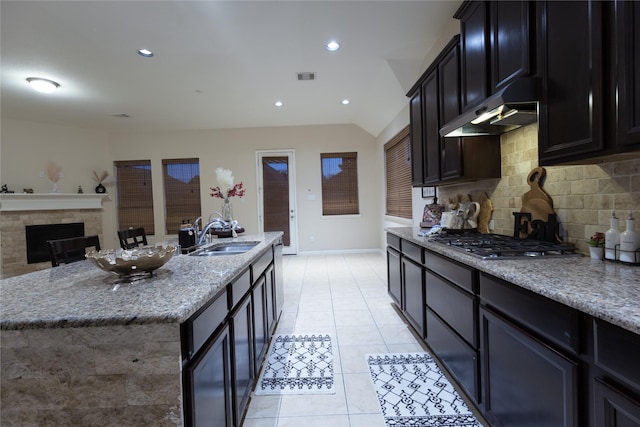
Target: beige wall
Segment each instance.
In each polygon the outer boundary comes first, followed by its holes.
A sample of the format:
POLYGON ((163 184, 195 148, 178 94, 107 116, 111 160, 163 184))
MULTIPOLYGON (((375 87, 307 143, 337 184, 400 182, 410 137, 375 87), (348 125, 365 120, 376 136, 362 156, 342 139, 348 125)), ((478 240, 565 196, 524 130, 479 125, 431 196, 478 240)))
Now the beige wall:
MULTIPOLYGON (((606 231, 609 227, 610 210, 615 209, 619 218, 626 218, 627 210, 632 210, 637 221, 640 225, 640 152, 637 159, 593 165, 565 166, 545 167, 547 175, 543 188, 552 198, 555 211, 561 224, 561 234, 565 240, 576 243, 582 252, 588 252, 586 240, 597 231, 606 231)), ((514 223, 513 212, 519 212, 522 205, 521 196, 531 189, 527 182, 528 173, 538 165, 537 134, 537 125, 535 124, 504 134, 501 139, 502 179, 486 181, 438 188, 441 202, 458 194, 471 194, 474 200, 485 190, 494 204, 495 233, 512 235, 514 223)), ((414 199, 414 203, 420 203, 424 207, 424 201, 414 199)), ((621 225, 624 231, 624 220, 621 225)))
POLYGON ((87 192, 92 192, 96 184, 92 178, 92 171, 111 170, 107 132, 3 118, 1 132, 1 184, 7 184, 10 190, 21 192, 23 188, 32 188, 37 193, 46 193, 52 189, 52 185, 46 177, 40 177, 40 172, 45 171, 50 160, 62 166, 63 176, 58 183, 58 193, 76 193, 79 185, 87 192))
MULTIPOLYGON (((209 187, 216 185, 215 168, 224 167, 233 170, 236 182, 243 181, 247 190, 246 197, 233 199, 234 215, 249 233, 258 231, 257 204, 256 151, 270 149, 293 149, 295 153, 297 186, 299 251, 370 250, 379 248, 379 234, 371 231, 380 229, 381 220, 379 215, 380 199, 383 193, 378 184, 381 168, 375 138, 357 126, 344 125, 167 132, 111 133, 6 119, 2 121, 2 170, 1 181, 17 192, 29 186, 36 192, 49 192, 51 184, 46 178, 39 178, 39 171, 44 170, 50 158, 62 166, 64 176, 59 183, 59 192, 75 192, 79 184, 87 191, 93 191, 92 170, 108 170, 113 175, 113 160, 148 159, 152 160, 156 233, 151 242, 162 241, 173 236, 164 236, 164 219, 161 160, 165 158, 198 157, 200 161, 202 189, 201 194, 203 216, 208 217, 211 212, 220 210, 220 200, 209 197, 209 187), (322 217, 321 202, 320 152, 358 151, 360 215, 337 218, 322 217), (309 194, 316 195, 315 200, 309 200, 309 194)), ((105 184, 110 195, 104 203, 103 231, 105 235, 103 245, 107 248, 117 247, 113 176, 105 184)))
MULTIPOLYGON (((409 107, 407 98, 407 105, 379 135, 376 139, 378 147, 379 157, 379 170, 384 171, 384 145, 389 141, 410 123, 409 107)), ((451 18, 441 32, 440 38, 434 44, 423 60, 421 68, 413 80, 417 81, 443 49, 453 36, 460 32, 460 25, 459 20, 451 18)), ((379 214, 382 219, 382 225, 379 231, 379 242, 380 248, 386 248, 386 234, 383 229, 390 227, 405 227, 419 224, 420 220, 414 221, 397 217, 385 216, 385 202, 384 195, 386 190, 386 186, 384 172, 381 172, 378 176, 378 182, 379 188, 383 189, 382 196, 380 200, 379 214)), ((421 218, 422 212, 424 205, 421 196, 421 189, 413 188, 413 216, 416 218, 421 218)))
MULTIPOLYGON (((127 133, 117 134, 8 119, 2 121, 1 172, 0 180, 15 191, 29 186, 37 192, 48 192, 52 186, 47 179, 38 177, 50 159, 62 165, 64 176, 59 183, 60 192, 75 192, 79 184, 88 192, 96 186, 92 178, 92 170, 112 170, 113 160, 136 159, 152 159, 156 207, 162 207, 161 158, 200 157, 202 181, 201 198, 204 215, 220 209, 220 201, 209 196, 208 187, 216 184, 214 169, 219 166, 232 169, 237 181, 244 181, 248 196, 234 202, 234 214, 249 233, 257 230, 256 151, 267 149, 295 149, 297 186, 299 247, 301 252, 376 249, 385 247, 384 227, 418 225, 425 202, 418 189, 414 189, 414 221, 384 216, 384 186, 383 145, 410 122, 406 107, 376 139, 356 126, 347 125, 200 131, 127 133), (336 219, 321 217, 319 152, 358 150, 361 215, 336 219), (309 200, 308 194, 316 195, 316 200, 309 200)), ((639 159, 585 166, 565 166, 547 167, 547 178, 544 188, 551 196, 561 223, 564 237, 586 251, 585 240, 596 231, 606 231, 611 208, 622 218, 630 208, 640 223, 640 156, 639 159)), ((520 211, 522 195, 530 189, 525 180, 529 172, 537 164, 537 126, 533 125, 503 135, 501 144, 502 158, 502 179, 438 188, 441 201, 457 193, 470 194, 475 198, 484 190, 494 201, 495 232, 511 235, 513 230, 513 212, 520 211)), ((105 247, 117 247, 115 204, 111 194, 104 203, 103 227, 105 247)), ((162 208, 156 208, 157 235, 151 241, 161 241, 167 238, 163 233, 164 214, 162 208)), ((111 176, 107 183, 108 191, 113 195, 113 182, 111 176)))

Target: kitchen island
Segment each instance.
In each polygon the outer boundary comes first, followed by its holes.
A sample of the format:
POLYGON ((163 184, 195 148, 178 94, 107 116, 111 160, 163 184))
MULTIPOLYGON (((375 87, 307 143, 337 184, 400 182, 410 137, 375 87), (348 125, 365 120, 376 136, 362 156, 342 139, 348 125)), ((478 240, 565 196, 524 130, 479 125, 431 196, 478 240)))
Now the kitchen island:
MULTIPOLYGON (((246 253, 222 256, 198 256, 176 255, 150 277, 130 282, 104 272, 87 260, 0 281, 1 313, 0 319, 1 367, 1 424, 5 426, 20 425, 136 425, 173 426, 193 423, 192 397, 184 387, 192 383, 182 375, 210 346, 214 335, 232 321, 232 309, 242 304, 257 313, 250 326, 251 348, 243 348, 250 356, 252 378, 255 366, 260 366, 258 343, 264 347, 268 342, 268 332, 273 331, 282 304, 281 283, 281 232, 251 235, 223 240, 260 242, 246 253), (261 297, 253 294, 254 286, 260 286, 261 297), (264 329, 265 340, 260 341, 259 327, 264 329)), ((235 407, 228 407, 228 419, 238 424, 247 396, 226 396, 235 407)), ((230 383, 228 368, 225 381, 230 383)))
POLYGON ((513 259, 482 259, 424 236, 419 228, 389 228, 387 234, 388 290, 399 310, 455 379, 470 400, 492 425, 526 426, 530 425, 597 426, 640 426, 640 271, 640 267, 576 256, 525 257, 513 259))

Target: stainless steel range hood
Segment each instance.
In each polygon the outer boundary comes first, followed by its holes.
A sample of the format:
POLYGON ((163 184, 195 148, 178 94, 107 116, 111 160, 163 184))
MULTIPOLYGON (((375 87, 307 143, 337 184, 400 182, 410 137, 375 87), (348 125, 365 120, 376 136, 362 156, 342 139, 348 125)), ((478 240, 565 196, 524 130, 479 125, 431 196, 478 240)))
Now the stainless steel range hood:
POLYGON ((520 78, 513 82, 485 100, 482 104, 472 110, 465 113, 443 126, 440 130, 440 135, 446 137, 493 135, 501 134, 535 122, 538 117, 538 83, 536 78, 520 78))

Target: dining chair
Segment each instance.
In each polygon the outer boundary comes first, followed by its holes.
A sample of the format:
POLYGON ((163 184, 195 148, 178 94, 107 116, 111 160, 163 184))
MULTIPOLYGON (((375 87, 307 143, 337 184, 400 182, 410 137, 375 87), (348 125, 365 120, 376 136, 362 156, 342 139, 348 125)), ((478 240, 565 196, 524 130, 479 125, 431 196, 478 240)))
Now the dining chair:
POLYGON ((128 229, 119 231, 117 233, 119 238, 121 249, 131 249, 140 246, 144 246, 148 245, 145 231, 143 227, 133 228, 133 227, 128 229))
POLYGON ((50 256, 52 267, 56 267, 63 263, 67 264, 74 262, 85 260, 85 249, 92 247, 99 251, 101 249, 98 235, 91 235, 89 236, 85 236, 47 241, 49 248, 50 256))

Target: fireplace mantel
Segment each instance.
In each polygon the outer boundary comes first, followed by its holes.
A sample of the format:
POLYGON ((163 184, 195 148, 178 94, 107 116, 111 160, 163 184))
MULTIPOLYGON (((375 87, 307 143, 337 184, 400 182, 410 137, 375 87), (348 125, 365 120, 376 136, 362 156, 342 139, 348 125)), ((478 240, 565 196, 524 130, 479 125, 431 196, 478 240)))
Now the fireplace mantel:
POLYGON ((0 211, 31 211, 54 210, 102 209, 102 200, 109 194, 88 194, 66 193, 5 193, 0 195, 0 211))

